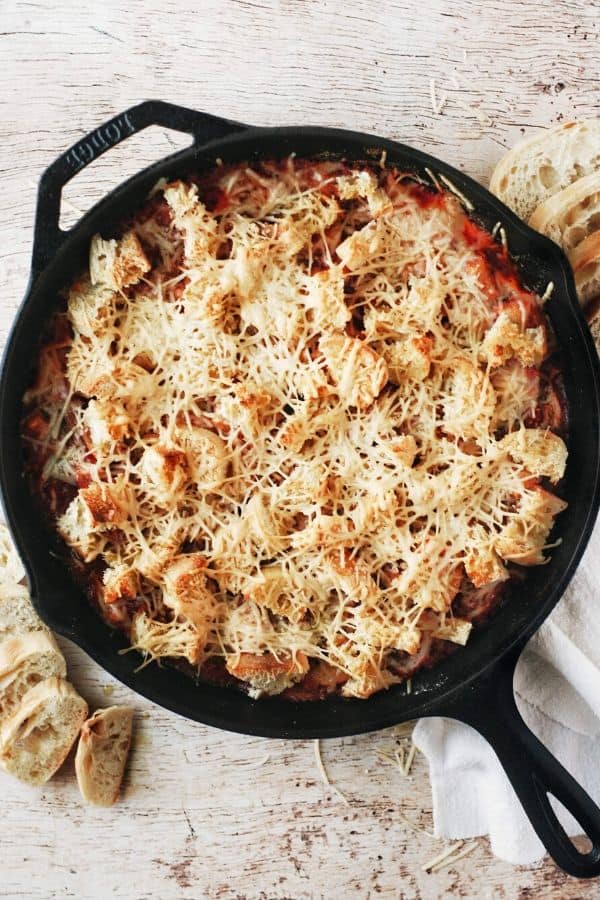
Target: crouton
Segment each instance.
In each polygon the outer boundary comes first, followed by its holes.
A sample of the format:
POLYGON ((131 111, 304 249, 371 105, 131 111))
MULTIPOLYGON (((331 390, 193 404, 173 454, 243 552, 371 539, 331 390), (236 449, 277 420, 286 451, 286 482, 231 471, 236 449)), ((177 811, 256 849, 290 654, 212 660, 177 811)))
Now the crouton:
POLYGON ((325 358, 332 379, 337 387, 340 397, 350 405, 364 410, 371 405, 388 380, 388 370, 384 359, 360 340, 339 334, 326 334, 321 337, 319 347, 325 358))
POLYGON ((303 678, 308 671, 309 667, 308 659, 302 651, 292 655, 288 654, 277 657, 269 653, 262 654, 242 653, 235 657, 228 658, 226 662, 226 668, 233 676, 247 683, 250 687, 249 693, 252 698, 257 699, 265 694, 271 696, 279 694, 303 678))
POLYGON ((524 428, 506 435, 497 443, 498 449, 509 454, 515 460, 522 464, 532 475, 547 477, 551 482, 556 483, 563 477, 565 471, 567 456, 567 449, 563 440, 552 432, 546 430, 533 428, 524 428))
POLYGON ((206 561, 201 554, 193 553, 179 557, 163 570, 163 600, 166 606, 178 616, 191 622, 198 632, 199 640, 205 642, 216 610, 216 598, 208 586, 206 570, 206 561))
POLYGON ((102 580, 103 584, 103 591, 102 595, 105 603, 110 604, 114 603, 120 600, 133 600, 138 596, 140 589, 139 575, 137 571, 123 564, 118 564, 114 566, 110 566, 104 571, 102 580))
POLYGON ((536 366, 541 364, 548 352, 546 333, 544 326, 540 326, 532 328, 523 328, 513 321, 506 312, 501 312, 496 320, 486 333, 481 345, 480 352, 480 357, 492 367, 502 365, 515 356, 526 366, 536 366))
POLYGON ((542 565, 546 560, 543 551, 549 534, 553 526, 555 517, 567 507, 566 502, 538 486, 522 495, 518 511, 513 514, 496 539, 495 544, 496 553, 504 559, 525 566, 542 565))
POLYGON ((151 265, 135 232, 129 231, 119 240, 104 240, 97 234, 91 240, 89 266, 92 285, 102 285, 110 289, 117 291, 136 283, 150 270, 151 265))
POLYGON ((378 343, 374 346, 386 362, 390 379, 398 385, 407 380, 420 381, 428 377, 431 366, 431 361, 434 339, 427 335, 415 336, 403 341, 396 340, 391 343, 378 343))
POLYGON ((345 302, 344 293, 344 279, 340 267, 334 266, 328 269, 323 270, 309 277, 308 282, 308 293, 303 302, 315 311, 315 324, 318 328, 343 329, 351 317, 351 312, 345 302))
POLYGON ((188 463, 188 457, 184 452, 161 444, 156 444, 145 449, 141 462, 141 468, 145 477, 144 482, 159 503, 170 503, 182 491, 189 480, 188 463))

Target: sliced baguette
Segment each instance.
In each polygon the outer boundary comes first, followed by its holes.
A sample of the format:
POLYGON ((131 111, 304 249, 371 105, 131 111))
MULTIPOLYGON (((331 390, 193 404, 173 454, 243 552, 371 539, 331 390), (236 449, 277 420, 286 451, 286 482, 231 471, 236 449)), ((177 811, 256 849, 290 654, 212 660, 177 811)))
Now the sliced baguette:
POLYGON ((99 709, 83 725, 75 759, 76 776, 83 799, 90 804, 108 807, 117 802, 131 741, 133 714, 133 709, 126 707, 113 706, 105 709, 99 709))
POLYGON ((593 232, 579 244, 570 255, 570 261, 574 272, 576 287, 581 304, 586 309, 595 299, 600 298, 600 229, 593 232))
POLYGON ((529 219, 530 226, 548 236, 563 248, 568 255, 583 241, 595 231, 600 229, 600 168, 597 172, 580 179, 552 196, 538 206, 529 219))
POLYGON ((10 534, 6 525, 0 522, 0 578, 3 582, 16 583, 21 581, 25 577, 25 572, 21 561, 12 541, 10 534))
POLYGON ((545 131, 517 144, 499 161, 490 179, 490 190, 517 213, 521 218, 527 221, 535 209, 550 196, 567 187, 578 179, 600 170, 600 118, 566 123, 545 131))
POLYGON ((0 728, 0 763, 4 769, 28 784, 41 785, 51 778, 66 758, 88 713, 87 704, 78 694, 70 683, 61 678, 51 677, 37 684, 26 693, 18 707, 0 728))
POLYGON ((66 662, 50 632, 34 631, 10 638, 0 643, 0 723, 15 710, 25 693, 37 683, 53 676, 66 677, 66 662))
POLYGON ((46 627, 35 611, 29 597, 27 588, 19 584, 0 584, 0 641, 29 632, 46 631, 46 627))

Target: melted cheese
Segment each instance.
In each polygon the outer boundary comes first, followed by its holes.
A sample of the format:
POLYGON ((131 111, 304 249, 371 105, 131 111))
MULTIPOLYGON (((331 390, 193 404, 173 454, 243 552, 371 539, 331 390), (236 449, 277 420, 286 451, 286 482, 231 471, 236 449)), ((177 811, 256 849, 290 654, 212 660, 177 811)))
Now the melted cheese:
POLYGON ((290 159, 285 166, 258 172, 241 166, 219 175, 218 187, 227 201, 218 216, 209 211, 195 186, 178 182, 163 186, 163 214, 137 223, 121 242, 93 238, 90 272, 69 290, 68 315, 73 332, 66 363, 69 418, 43 383, 27 395, 51 414, 56 440, 53 476, 74 482, 74 472, 85 471, 88 479, 57 524, 65 540, 85 561, 104 560, 103 601, 112 607, 136 597, 131 644, 151 657, 182 656, 196 666, 210 655, 224 656, 230 672, 248 681, 256 692, 277 693, 304 675, 309 659, 327 662, 344 674, 343 694, 364 697, 400 679, 400 657, 425 658, 433 635, 464 644, 471 623, 453 617, 451 606, 465 574, 477 587, 509 577, 504 561, 540 564, 550 525, 563 503, 530 483, 532 475, 560 478, 567 454, 560 437, 521 427, 537 400, 537 367, 547 351, 544 325, 529 330, 496 310, 475 248, 461 237, 466 218, 456 198, 444 193, 431 205, 419 203, 403 176, 320 165, 309 183, 290 159))

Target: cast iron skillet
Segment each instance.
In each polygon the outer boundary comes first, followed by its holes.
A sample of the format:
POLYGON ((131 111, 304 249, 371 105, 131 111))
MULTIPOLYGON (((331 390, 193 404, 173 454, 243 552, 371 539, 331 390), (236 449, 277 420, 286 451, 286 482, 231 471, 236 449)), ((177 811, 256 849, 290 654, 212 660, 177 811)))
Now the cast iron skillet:
POLYGON ((5 351, 0 382, 0 481, 7 520, 26 568, 34 604, 50 628, 76 642, 105 669, 144 696, 188 718, 230 731, 279 738, 323 738, 368 732, 422 716, 445 716, 461 720, 478 730, 493 746, 539 837, 555 861, 570 874, 586 878, 600 874, 600 810, 525 725, 517 709, 512 688, 514 667, 526 642, 556 604, 574 572, 590 536, 600 500, 599 471, 600 372, 597 355, 577 301, 571 270, 558 246, 526 227, 515 215, 480 185, 445 163, 405 145, 350 131, 308 127, 255 128, 158 101, 147 101, 108 121, 68 150, 47 169, 40 182, 34 235, 31 279, 5 351), (60 545, 41 522, 23 477, 19 429, 21 398, 30 380, 42 324, 52 308, 58 289, 68 283, 84 262, 91 235, 100 230, 106 237, 121 218, 139 205, 160 176, 177 177, 212 166, 218 157, 225 162, 288 155, 379 159, 384 149, 389 163, 425 176, 425 169, 445 175, 473 202, 478 219, 489 229, 500 219, 525 283, 541 293, 551 279, 556 287, 546 307, 559 339, 564 360, 570 416, 570 452, 565 484, 569 507, 561 516, 556 531, 563 541, 553 550, 550 564, 533 570, 485 629, 473 634, 468 645, 430 671, 418 672, 409 695, 401 685, 362 701, 338 698, 303 705, 276 698, 255 702, 238 691, 196 683, 174 669, 152 665, 138 672, 139 656, 117 653, 127 641, 102 622, 73 583, 60 557, 60 545), (104 198, 67 233, 59 229, 61 188, 80 170, 118 142, 154 123, 193 135, 193 145, 136 174, 104 198), (592 842, 591 852, 579 853, 562 828, 548 799, 553 794, 576 818, 592 842))

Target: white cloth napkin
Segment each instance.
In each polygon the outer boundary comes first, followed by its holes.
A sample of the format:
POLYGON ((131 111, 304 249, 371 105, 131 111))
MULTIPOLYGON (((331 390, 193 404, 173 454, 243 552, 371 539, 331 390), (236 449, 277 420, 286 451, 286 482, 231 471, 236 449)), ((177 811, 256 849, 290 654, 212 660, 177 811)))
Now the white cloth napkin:
MULTIPOLYGON (((600 806, 600 748, 598 742, 600 731, 600 523, 596 528, 584 557, 564 597, 530 642, 519 661, 515 675, 515 685, 518 707, 530 728, 600 806)), ((488 835, 495 855, 514 864, 530 864, 540 859, 545 853, 492 749, 480 735, 469 727, 452 720, 436 718, 420 720, 413 733, 413 741, 428 759, 433 799, 434 828, 436 836, 454 839, 488 835)), ((581 834, 581 828, 569 813, 557 808, 558 817, 570 835, 581 834)))

